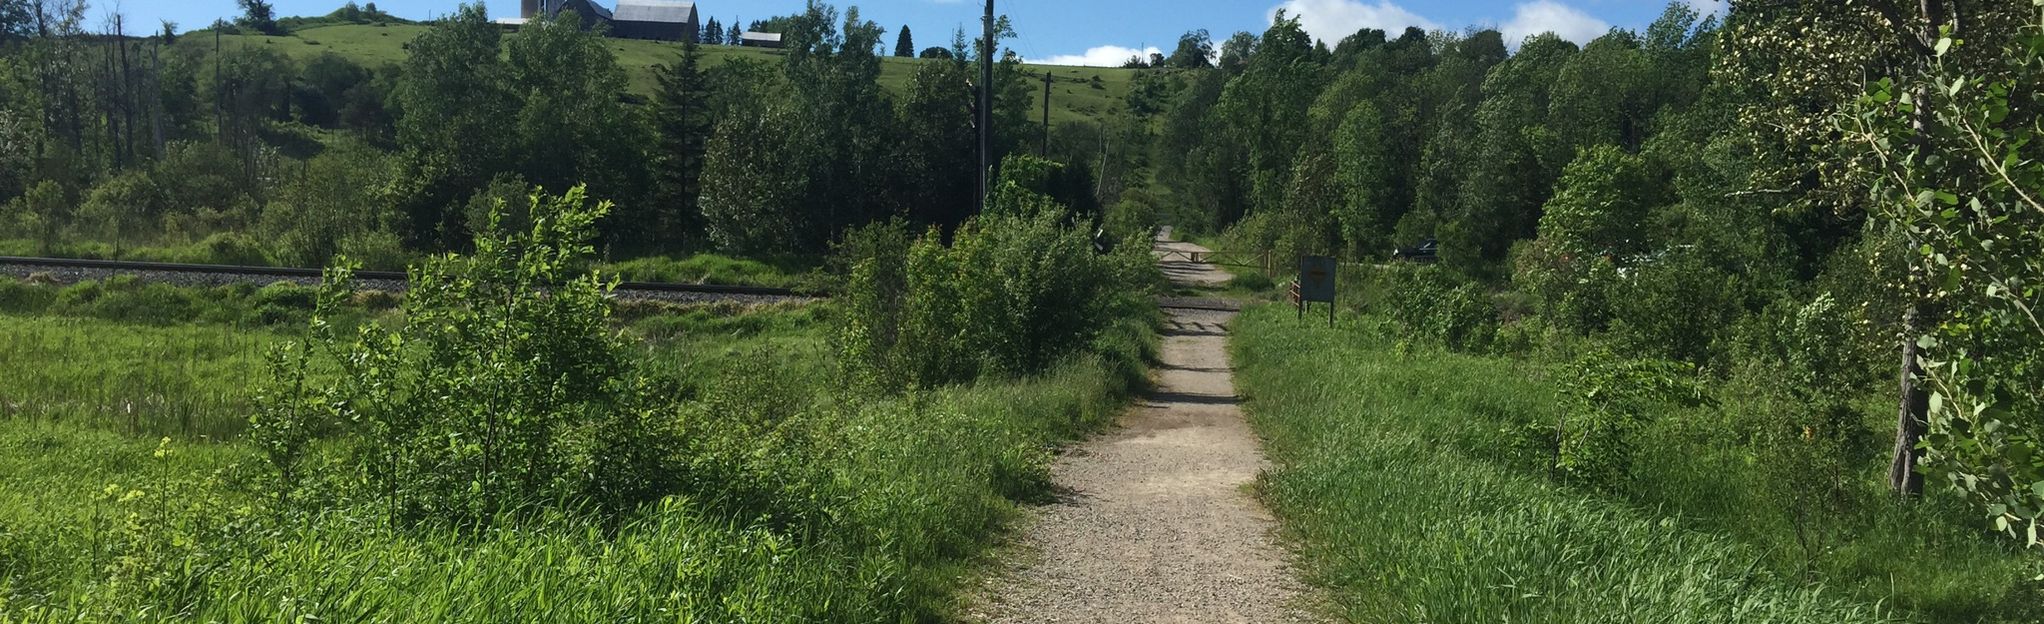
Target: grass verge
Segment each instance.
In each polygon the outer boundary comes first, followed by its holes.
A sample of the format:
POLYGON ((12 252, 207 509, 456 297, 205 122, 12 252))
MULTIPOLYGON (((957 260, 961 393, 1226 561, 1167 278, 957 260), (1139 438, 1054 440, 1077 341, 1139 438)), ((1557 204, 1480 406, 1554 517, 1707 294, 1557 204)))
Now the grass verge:
MULTIPOLYGON (((1252 422, 1265 437, 1276 466, 1260 487, 1298 545, 1313 582, 1328 589, 1340 615, 1351 621, 1678 622, 2034 621, 2036 603, 2022 587, 2035 563, 1948 524, 1924 520, 1906 535, 1869 529, 1832 547, 1883 555, 1848 559, 1859 564, 1788 573, 1778 563, 1777 542, 1724 528, 1762 510, 1728 505, 1729 499, 1628 499, 1556 484, 1513 460, 1508 427, 1556 411, 1558 398, 1535 364, 1516 360, 1397 348, 1381 333, 1295 322, 1287 308, 1259 305, 1238 320, 1232 349, 1252 422)), ((1649 463, 1666 473, 1698 449, 1662 445, 1649 463)), ((1734 472, 1719 477, 1735 487, 1748 477, 1734 472)))
MULTIPOLYGON (((1100 336, 1092 349, 1035 378, 980 381, 901 397, 846 400, 826 390, 828 312, 812 307, 761 311, 755 316, 686 315, 640 319, 627 329, 643 337, 656 376, 675 380, 679 391, 709 394, 681 412, 704 475, 731 478, 730 491, 765 492, 763 507, 746 508, 688 496, 674 496, 613 523, 567 512, 550 512, 491 527, 388 528, 346 509, 307 516, 270 504, 261 495, 258 452, 240 441, 199 443, 142 438, 80 420, 0 419, 0 621, 454 621, 902 622, 951 620, 959 584, 1006 523, 1049 486, 1050 447, 1108 422, 1145 378, 1145 361, 1154 356, 1154 319, 1128 318, 1100 336), (719 361, 703 369, 689 360, 719 361)), ((42 332, 36 348, 18 352, 27 361, 60 362, 112 334, 116 344, 88 349, 140 353, 192 331, 195 360, 224 328, 148 327, 89 320, 0 317, 7 330, 42 332)), ((250 346, 227 349, 218 367, 229 377, 248 374, 250 346)))

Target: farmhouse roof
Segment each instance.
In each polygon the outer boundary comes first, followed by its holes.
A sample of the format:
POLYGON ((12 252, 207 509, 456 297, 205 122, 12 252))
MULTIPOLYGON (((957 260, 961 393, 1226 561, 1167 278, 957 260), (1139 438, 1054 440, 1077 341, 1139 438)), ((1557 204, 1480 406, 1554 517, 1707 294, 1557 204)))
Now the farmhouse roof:
POLYGON ((782 41, 782 34, 778 33, 768 33, 752 31, 746 31, 741 34, 741 40, 748 41, 773 42, 778 43, 782 41))
POLYGON ((623 21, 677 23, 694 23, 697 11, 693 2, 674 0, 619 0, 613 19, 623 21))

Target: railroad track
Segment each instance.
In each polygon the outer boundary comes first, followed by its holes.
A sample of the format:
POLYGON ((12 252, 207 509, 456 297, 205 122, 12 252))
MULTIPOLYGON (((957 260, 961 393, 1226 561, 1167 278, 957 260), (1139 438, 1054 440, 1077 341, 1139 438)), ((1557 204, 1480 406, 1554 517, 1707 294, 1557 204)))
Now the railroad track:
MULTIPOLYGON (((267 284, 281 280, 314 286, 322 277, 322 269, 72 259, 0 256, 0 274, 20 278, 42 276, 64 284, 128 274, 145 281, 192 286, 214 286, 243 283, 267 284)), ((766 303, 827 298, 827 294, 768 287, 648 282, 621 282, 613 293, 621 299, 658 300, 685 303, 728 301, 742 303, 766 303)), ((396 292, 404 290, 407 275, 401 272, 381 271, 357 271, 354 278, 364 288, 396 292)))

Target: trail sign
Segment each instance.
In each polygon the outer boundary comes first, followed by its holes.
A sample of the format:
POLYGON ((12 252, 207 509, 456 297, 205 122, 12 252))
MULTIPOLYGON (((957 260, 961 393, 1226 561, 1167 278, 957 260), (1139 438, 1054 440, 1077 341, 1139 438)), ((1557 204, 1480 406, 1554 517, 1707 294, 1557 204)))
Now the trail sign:
POLYGON ((1335 258, 1322 256, 1302 256, 1300 260, 1296 299, 1301 320, 1308 303, 1321 302, 1328 303, 1330 326, 1334 324, 1336 293, 1336 271, 1338 265, 1335 258))
POLYGON ((1336 287, 1335 285, 1337 264, 1334 258, 1321 256, 1303 256, 1300 262, 1300 277, 1302 301, 1334 303, 1336 287))

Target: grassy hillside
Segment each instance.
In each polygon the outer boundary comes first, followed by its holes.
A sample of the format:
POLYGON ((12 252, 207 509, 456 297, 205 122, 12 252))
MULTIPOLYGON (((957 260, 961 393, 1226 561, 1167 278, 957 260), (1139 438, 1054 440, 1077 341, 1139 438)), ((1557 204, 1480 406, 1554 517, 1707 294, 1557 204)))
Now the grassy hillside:
MULTIPOLYGON (((222 36, 223 46, 273 46, 295 60, 307 60, 324 52, 335 52, 369 67, 401 63, 406 56, 404 45, 429 27, 418 25, 356 25, 351 24, 306 29, 286 36, 232 35, 222 36)), ((1029 65, 1026 72, 1039 79, 1046 70, 1053 74, 1052 123, 1099 120, 1124 101, 1135 70, 1078 67, 1029 65)), ((630 77, 632 91, 650 95, 654 86, 652 68, 679 55, 680 44, 612 38, 609 45, 630 77)), ((882 84, 896 93, 905 86, 921 59, 883 58, 882 84)), ((734 58, 777 58, 779 51, 728 46, 703 46, 706 61, 712 66, 734 58)), ((201 33, 191 36, 192 42, 211 38, 209 34, 201 33)), ((1040 90, 1040 82, 1032 82, 1032 87, 1040 90)))

